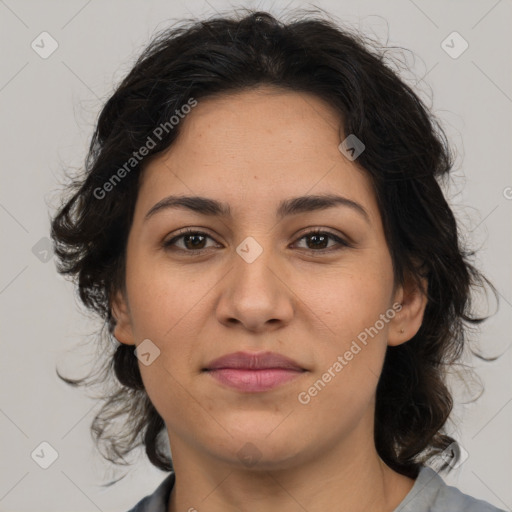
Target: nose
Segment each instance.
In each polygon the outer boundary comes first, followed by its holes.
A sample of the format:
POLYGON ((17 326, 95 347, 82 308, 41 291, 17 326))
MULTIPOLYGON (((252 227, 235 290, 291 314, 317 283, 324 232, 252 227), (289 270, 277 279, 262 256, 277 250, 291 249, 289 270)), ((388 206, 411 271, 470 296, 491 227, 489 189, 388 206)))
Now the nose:
POLYGON ((294 305, 295 297, 286 281, 286 276, 284 271, 278 267, 278 262, 273 258, 271 250, 264 250, 252 263, 250 258, 245 259, 235 252, 232 269, 222 281, 220 288, 220 298, 217 305, 217 317, 220 322, 229 327, 238 326, 252 332, 260 332, 279 329, 290 323, 295 309, 294 305))

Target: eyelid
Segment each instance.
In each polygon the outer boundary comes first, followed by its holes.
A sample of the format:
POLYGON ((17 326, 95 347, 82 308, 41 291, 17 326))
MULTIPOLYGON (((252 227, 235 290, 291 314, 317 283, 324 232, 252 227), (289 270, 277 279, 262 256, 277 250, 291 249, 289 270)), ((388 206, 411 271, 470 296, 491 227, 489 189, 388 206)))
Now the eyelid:
POLYGON ((298 236, 296 240, 293 244, 294 245, 301 241, 308 236, 319 235, 326 235, 336 242, 334 246, 329 247, 322 249, 317 249, 299 248, 304 252, 310 255, 320 257, 329 255, 344 250, 355 247, 355 245, 345 236, 331 231, 330 229, 318 227, 309 228, 298 236))
MULTIPOLYGON (((294 245, 308 236, 319 235, 326 235, 336 242, 336 246, 323 249, 306 249, 302 248, 301 250, 311 253, 326 254, 335 251, 341 250, 345 248, 353 248, 354 244, 348 240, 346 236, 340 235, 333 232, 328 228, 316 227, 305 228, 305 231, 298 235, 292 245, 294 245)), ((175 242, 187 235, 202 235, 218 243, 213 236, 206 231, 201 231, 205 228, 184 228, 180 230, 168 240, 162 242, 163 249, 168 249, 175 246, 175 242)), ((177 248, 178 251, 192 255, 199 255, 211 249, 211 247, 202 249, 192 250, 177 248)))
MULTIPOLYGON (((187 235, 202 235, 218 243, 213 236, 206 231, 202 231, 206 228, 182 228, 169 239, 163 239, 162 246, 166 249, 173 246, 176 241, 187 235)), ((198 254, 209 249, 199 249, 195 251, 190 250, 186 250, 178 248, 180 250, 183 252, 194 253, 198 254)))

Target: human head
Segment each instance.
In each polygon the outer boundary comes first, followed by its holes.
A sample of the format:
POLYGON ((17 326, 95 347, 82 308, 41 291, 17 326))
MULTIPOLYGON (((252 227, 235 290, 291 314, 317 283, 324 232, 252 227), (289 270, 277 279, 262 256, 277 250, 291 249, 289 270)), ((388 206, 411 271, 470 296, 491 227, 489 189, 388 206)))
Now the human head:
MULTIPOLYGON (((202 105, 265 86, 314 98, 340 118, 340 140, 353 133, 366 147, 354 163, 372 187, 387 246, 394 287, 414 283, 425 292, 427 298, 421 325, 409 340, 388 348, 376 392, 375 443, 380 456, 390 467, 403 474, 414 475, 422 458, 440 451, 453 441, 441 431, 451 409, 451 396, 444 382, 444 366, 462 352, 466 322, 470 321, 470 289, 481 277, 468 261, 459 240, 455 220, 438 182, 449 173, 452 163, 444 133, 414 92, 367 46, 361 36, 344 31, 325 20, 310 18, 284 25, 265 13, 256 12, 242 19, 215 19, 164 32, 149 46, 103 108, 91 143, 84 179, 76 183, 76 192, 53 220, 52 233, 63 273, 77 275, 80 295, 85 304, 100 314, 113 334, 116 322, 113 312, 113 298, 126 291, 126 250, 144 172, 177 143, 187 119, 173 123, 172 116, 194 116, 191 98, 202 105), (140 161, 132 155, 144 146, 149 150, 140 161), (124 167, 131 157, 138 161, 128 168, 124 167), (189 115, 182 109, 185 104, 191 107, 189 115)), ((127 414, 129 434, 110 440, 112 459, 129 452, 141 434, 150 460, 161 469, 171 469, 171 461, 158 448, 158 435, 166 426, 145 392, 138 361, 131 345, 122 344, 115 348, 112 363, 121 388, 107 400, 94 425, 99 438, 104 434, 106 417, 127 414)))

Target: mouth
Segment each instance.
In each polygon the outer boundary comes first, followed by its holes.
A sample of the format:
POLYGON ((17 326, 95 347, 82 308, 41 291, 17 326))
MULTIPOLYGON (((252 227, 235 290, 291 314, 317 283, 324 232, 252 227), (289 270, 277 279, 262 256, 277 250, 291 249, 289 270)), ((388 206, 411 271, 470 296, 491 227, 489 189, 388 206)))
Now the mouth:
POLYGON ((262 353, 238 352, 216 359, 201 370, 207 373, 219 383, 242 392, 259 392, 268 391, 297 378, 308 371, 294 361, 277 353, 268 352, 262 353))

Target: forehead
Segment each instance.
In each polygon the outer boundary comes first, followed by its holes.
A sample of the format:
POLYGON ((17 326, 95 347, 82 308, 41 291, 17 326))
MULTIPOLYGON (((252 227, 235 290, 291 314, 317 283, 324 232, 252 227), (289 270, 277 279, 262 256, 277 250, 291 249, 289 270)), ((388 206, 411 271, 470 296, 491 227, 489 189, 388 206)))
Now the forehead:
POLYGON ((232 94, 226 93, 198 100, 198 104, 193 110, 180 124, 180 133, 175 149, 177 153, 192 152, 189 156, 193 158, 197 155, 204 158, 206 152, 210 160, 224 160, 249 153, 251 162, 256 161, 272 163, 275 159, 299 160, 304 157, 312 157, 328 150, 331 157, 340 155, 337 149, 341 135, 341 119, 334 109, 321 99, 307 93, 290 91, 268 86, 262 86, 232 94))
POLYGON ((263 196, 273 203, 284 197, 337 192, 365 203, 370 215, 376 208, 371 182, 366 172, 342 155, 337 147, 344 138, 341 116, 327 103, 311 94, 266 87, 260 87, 234 94, 227 93, 201 100, 180 123, 180 134, 171 147, 151 161, 144 169, 139 192, 146 209, 169 193, 176 193, 214 197, 225 202, 255 201, 263 196))

